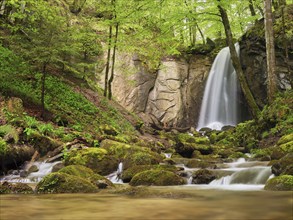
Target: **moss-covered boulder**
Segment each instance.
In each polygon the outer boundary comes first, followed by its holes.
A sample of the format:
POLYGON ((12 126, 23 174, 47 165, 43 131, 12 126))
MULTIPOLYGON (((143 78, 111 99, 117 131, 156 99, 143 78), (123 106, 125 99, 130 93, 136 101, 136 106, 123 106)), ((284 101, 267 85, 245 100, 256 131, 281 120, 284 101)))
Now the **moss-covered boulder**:
POLYGON ((266 190, 279 191, 292 191, 293 189, 293 176, 291 175, 284 175, 276 177, 275 177, 267 181, 264 189, 266 190))
POLYGON ((195 171, 192 175, 192 183, 195 184, 208 184, 215 179, 216 179, 216 175, 211 171, 206 169, 203 169, 195 171))
POLYGON ((213 162, 205 161, 207 160, 193 159, 189 159, 186 164, 187 167, 192 168, 214 168, 215 164, 213 162))
POLYGON ((82 150, 75 149, 67 153, 65 157, 65 165, 82 165, 92 169, 95 173, 97 173, 101 175, 107 175, 113 172, 117 169, 119 163, 117 158, 113 156, 108 154, 107 150, 102 148, 86 148, 84 149, 80 149, 82 150))
POLYGON ((124 169, 126 169, 133 166, 142 165, 148 165, 157 164, 163 160, 163 156, 151 150, 150 148, 133 145, 130 145, 125 143, 121 143, 116 141, 110 140, 106 140, 102 141, 101 145, 101 149, 105 149, 108 153, 116 158, 120 159, 118 160, 124 162, 124 169))
POLYGON ((164 186, 173 185, 181 185, 186 184, 185 180, 174 173, 174 172, 162 170, 156 170, 158 169, 154 170, 149 170, 141 172, 135 175, 132 179, 129 184, 133 186, 146 185, 164 186))
POLYGON ((86 179, 92 183, 100 188, 114 187, 114 184, 109 180, 103 176, 94 173, 91 169, 81 165, 69 165, 71 166, 67 166, 59 170, 58 172, 80 177, 86 179))
POLYGON ((135 153, 130 152, 127 154, 125 159, 124 160, 124 168, 127 169, 134 166, 143 165, 152 165, 159 164, 163 159, 161 155, 157 153, 149 151, 141 151, 139 152, 133 152, 135 153))
POLYGON ((98 191, 98 188, 93 184, 89 181, 83 178, 64 173, 60 173, 58 172, 56 173, 52 173, 46 176, 38 183, 36 187, 36 191, 39 193, 93 193, 98 191))
POLYGON ((177 169, 175 166, 169 165, 139 165, 137 166, 133 166, 126 170, 122 172, 121 178, 125 184, 126 183, 127 183, 131 181, 131 180, 135 175, 144 171, 151 170, 167 170, 173 172, 177 171, 177 169))
POLYGON ((27 184, 21 183, 12 183, 4 182, 0 184, 0 194, 12 194, 10 193, 17 194, 30 194, 34 193, 33 189, 29 186, 27 184))
POLYGON ((278 161, 273 164, 272 167, 272 173, 276 175, 276 176, 288 174, 286 175, 293 175, 293 153, 289 153, 278 161))

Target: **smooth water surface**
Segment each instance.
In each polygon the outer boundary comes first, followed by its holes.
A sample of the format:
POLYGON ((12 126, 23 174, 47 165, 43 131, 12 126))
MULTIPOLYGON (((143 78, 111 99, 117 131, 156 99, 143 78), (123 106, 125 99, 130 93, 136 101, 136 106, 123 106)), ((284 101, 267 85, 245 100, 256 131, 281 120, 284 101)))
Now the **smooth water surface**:
POLYGON ((48 195, 1 195, 0 206, 0 219, 5 220, 9 219, 14 220, 32 219, 39 220, 63 220, 116 219, 137 219, 141 220, 148 219, 196 219, 200 220, 204 219, 233 220, 266 220, 270 219, 283 220, 292 220, 292 192, 247 191, 207 190, 184 186, 176 187, 150 187, 151 195, 146 198, 137 198, 121 195, 116 195, 103 193, 91 194, 70 194, 48 195))

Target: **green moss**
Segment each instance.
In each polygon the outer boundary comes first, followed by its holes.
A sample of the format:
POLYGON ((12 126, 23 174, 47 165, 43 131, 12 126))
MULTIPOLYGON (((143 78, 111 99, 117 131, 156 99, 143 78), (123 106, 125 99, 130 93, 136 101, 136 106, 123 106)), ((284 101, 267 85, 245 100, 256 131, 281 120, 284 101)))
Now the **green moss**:
POLYGON ((87 148, 79 150, 76 149, 71 151, 67 153, 67 155, 65 159, 65 165, 82 165, 87 167, 91 169, 96 173, 103 175, 107 175, 111 173, 117 169, 118 164, 118 160, 116 157, 109 155, 108 154, 107 150, 102 148, 95 148, 91 147, 93 148, 87 148))
POLYGON ((63 168, 58 171, 60 173, 65 173, 71 175, 80 177, 86 179, 94 184, 99 181, 103 181, 109 186, 114 186, 111 181, 100 175, 94 173, 91 169, 81 165, 71 165, 63 168))
POLYGON ((65 161, 65 164, 85 165, 91 160, 102 160, 105 156, 107 154, 107 150, 100 148, 84 148, 86 149, 79 150, 75 149, 69 152, 65 161))
POLYGON ((246 158, 247 157, 244 153, 240 152, 235 152, 233 153, 227 158, 231 159, 246 158))
POLYGON ((8 194, 12 193, 17 194, 30 194, 34 193, 33 189, 29 186, 27 184, 21 183, 12 183, 4 182, 0 184, 0 194, 8 194))
POLYGON ((280 145, 279 148, 281 149, 286 153, 288 153, 293 152, 293 140, 291 141, 280 145))
POLYGON ((133 177, 134 176, 139 173, 148 170, 166 170, 174 172, 178 169, 174 166, 170 165, 139 165, 137 166, 133 166, 124 171, 123 172, 121 178, 125 183, 130 182, 133 177))
POLYGON ((210 142, 208 138, 206 137, 196 137, 195 140, 196 145, 197 144, 201 144, 206 145, 210 144, 210 142))
POLYGON ((284 143, 292 142, 293 140, 293 133, 290 134, 286 135, 285 135, 281 137, 277 143, 279 145, 286 144, 284 143))
POLYGON ((71 175, 64 173, 51 173, 43 178, 43 180, 42 180, 37 184, 36 189, 38 193, 93 193, 98 191, 98 188, 95 186, 89 181, 80 177, 71 175))
POLYGON ((5 143, 5 139, 4 141, 0 136, 0 156, 3 157, 1 156, 5 157, 4 156, 8 150, 8 147, 6 141, 5 143))
POLYGON ((275 177, 267 181, 266 185, 265 186, 265 190, 282 191, 292 191, 293 189, 293 176, 291 175, 285 175, 281 176, 275 177))
POLYGON ((101 149, 106 149, 109 153, 110 154, 114 155, 118 158, 124 158, 125 156, 130 150, 135 151, 136 149, 136 148, 131 146, 131 145, 124 143, 119 142, 107 139, 105 140, 103 140, 100 146, 101 146, 101 149))
POLYGON ((19 140, 19 135, 15 127, 11 125, 8 124, 0 126, 0 137, 9 136, 11 136, 14 141, 14 143, 17 143, 19 140))
POLYGON ((170 171, 158 170, 148 170, 137 174, 133 177, 129 184, 133 186, 144 185, 154 185, 158 186, 177 185, 181 185, 185 184, 185 183, 184 179, 183 179, 174 173, 170 171))

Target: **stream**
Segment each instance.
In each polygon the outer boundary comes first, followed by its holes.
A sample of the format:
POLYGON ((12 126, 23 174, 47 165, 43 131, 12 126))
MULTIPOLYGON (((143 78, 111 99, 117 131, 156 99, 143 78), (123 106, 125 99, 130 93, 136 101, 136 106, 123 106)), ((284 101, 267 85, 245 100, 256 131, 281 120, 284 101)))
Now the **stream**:
MULTIPOLYGON (((183 164, 179 164, 189 176, 189 184, 181 186, 147 187, 135 187, 136 190, 142 190, 142 194, 137 192, 127 193, 114 193, 108 190, 103 190, 96 194, 77 194, 25 195, 0 195, 0 219, 5 220, 32 219, 39 220, 64 219, 62 220, 105 219, 144 219, 188 219, 251 220, 265 220, 269 219, 288 220, 292 220, 293 192, 288 191, 284 192, 275 192, 263 190, 265 182, 272 177, 271 168, 266 164, 269 162, 249 161, 241 158, 234 162, 218 164, 216 169, 211 170, 217 174, 218 178, 209 184, 191 184, 191 173, 199 169, 197 168, 187 168, 183 164)), ((43 163, 35 162, 39 169, 39 171, 32 173, 26 178, 21 178, 17 175, 10 175, 1 179, 1 181, 33 183, 37 182, 45 175, 49 173, 55 163, 43 163)), ((107 177, 117 184, 118 188, 128 187, 119 179, 119 175, 123 170, 123 165, 121 162, 115 172, 107 177)))
POLYGON ((65 194, 43 195, 1 195, 0 206, 0 220, 21 220, 25 219, 40 220, 59 220, 107 219, 111 220, 116 219, 131 219, 135 220, 140 219, 182 219, 186 220, 190 219, 224 220, 267 220, 269 219, 288 220, 292 219, 292 192, 251 191, 204 190, 186 186, 174 187, 149 187, 148 189, 153 192, 153 196, 144 198, 142 197, 138 198, 124 195, 115 195, 101 192, 96 194, 65 194), (162 194, 162 191, 164 196, 155 196, 162 194))

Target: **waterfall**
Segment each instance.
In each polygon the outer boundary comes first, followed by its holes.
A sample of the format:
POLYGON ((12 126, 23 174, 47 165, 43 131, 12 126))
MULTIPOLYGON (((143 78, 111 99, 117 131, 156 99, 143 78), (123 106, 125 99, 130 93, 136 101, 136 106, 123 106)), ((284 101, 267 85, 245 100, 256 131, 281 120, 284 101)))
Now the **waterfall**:
MULTIPOLYGON (((239 117, 238 116, 238 99, 237 97, 239 89, 239 85, 236 73, 231 61, 230 51, 228 47, 221 50, 214 61, 211 69, 209 74, 204 93, 197 130, 198 130, 204 127, 208 127, 212 129, 220 130, 223 126, 228 125, 235 126, 238 122, 239 117)), ((238 43, 235 44, 238 55, 240 50, 238 43)))

